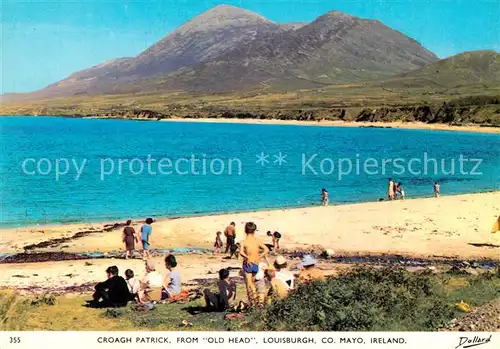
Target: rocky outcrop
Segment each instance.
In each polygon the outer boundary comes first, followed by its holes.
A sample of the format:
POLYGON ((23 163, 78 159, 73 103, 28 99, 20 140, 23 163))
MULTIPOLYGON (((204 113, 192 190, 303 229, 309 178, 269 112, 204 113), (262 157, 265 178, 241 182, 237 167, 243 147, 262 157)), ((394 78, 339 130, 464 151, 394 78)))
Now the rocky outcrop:
POLYGON ((110 112, 105 112, 102 116, 110 118, 124 118, 145 119, 164 119, 169 117, 168 115, 156 111, 150 110, 142 110, 144 109, 137 110, 121 110, 110 112))
POLYGON ((371 108, 366 108, 362 110, 360 114, 356 117, 356 121, 361 122, 380 122, 382 121, 387 122, 394 121, 415 122, 415 121, 427 123, 433 121, 435 113, 430 106, 417 106, 415 107, 393 107, 371 108))
POLYGON ((493 104, 464 106, 451 103, 444 103, 440 106, 432 106, 428 105, 418 106, 387 107, 375 108, 365 108, 355 117, 355 121, 360 122, 393 122, 397 121, 404 122, 412 122, 435 123, 460 125, 465 124, 474 124, 500 126, 500 106, 493 104))

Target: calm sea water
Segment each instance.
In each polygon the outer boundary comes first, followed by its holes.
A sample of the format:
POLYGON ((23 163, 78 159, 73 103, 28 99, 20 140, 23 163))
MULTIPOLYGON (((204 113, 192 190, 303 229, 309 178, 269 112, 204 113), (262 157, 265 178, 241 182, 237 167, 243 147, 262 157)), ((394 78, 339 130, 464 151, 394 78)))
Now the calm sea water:
POLYGON ((440 181, 443 195, 475 192, 500 189, 500 136, 492 134, 394 129, 301 126, 167 122, 153 122, 45 117, 0 117, 1 137, 1 226, 21 226, 41 223, 119 220, 144 217, 178 216, 312 205, 319 203, 321 188, 328 188, 331 203, 374 201, 386 196, 387 178, 392 177, 403 183, 407 198, 431 196, 434 179, 440 181), (475 163, 465 161, 461 172, 459 160, 461 153, 464 158, 482 159, 476 175, 470 173, 475 163), (61 172, 65 172, 65 158, 69 161, 70 169, 57 180, 55 170, 57 158, 61 172), (351 174, 339 178, 339 159, 342 159, 342 171, 347 172, 349 160, 353 168, 351 174), (432 160, 428 160, 427 173, 424 168, 425 152, 428 158, 437 159, 437 173, 432 160), (268 156, 264 165, 256 162, 261 153, 268 156), (188 161, 193 155, 197 160, 193 171, 188 161), (280 152, 285 162, 275 163, 280 152), (78 179, 74 164, 80 167, 81 174, 78 179), (163 157, 162 166, 163 174, 159 173, 158 164, 163 157), (451 161, 455 162, 455 173, 451 174, 451 161), (121 158, 122 164, 121 176, 118 165, 121 158), (410 171, 408 162, 415 158, 410 171), (368 174, 363 167, 367 160, 368 174), (386 160, 385 172, 381 165, 386 160), (141 174, 141 161, 144 167, 141 174))

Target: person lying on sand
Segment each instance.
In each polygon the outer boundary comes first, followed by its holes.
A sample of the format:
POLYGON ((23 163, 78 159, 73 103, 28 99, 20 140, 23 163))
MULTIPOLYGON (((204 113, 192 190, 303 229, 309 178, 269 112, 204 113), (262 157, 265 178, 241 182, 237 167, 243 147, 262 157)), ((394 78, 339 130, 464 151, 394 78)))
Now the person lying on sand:
POLYGON ((92 297, 93 301, 87 302, 87 306, 95 308, 120 307, 125 307, 130 299, 130 293, 126 282, 119 274, 118 266, 111 266, 106 269, 107 279, 106 281, 98 283, 95 287, 95 292, 92 297))
POLYGON ((225 252, 226 254, 228 253, 231 246, 235 244, 236 233, 235 226, 235 222, 232 222, 225 228, 224 233, 224 234, 226 238, 226 248, 225 252))
POLYGON ((140 289, 140 280, 139 280, 135 277, 134 273, 131 269, 127 269, 125 272, 125 279, 127 283, 130 295, 130 300, 136 300, 138 296, 138 293, 140 289))
POLYGON ((246 238, 241 245, 240 251, 240 255, 243 259, 243 263, 242 267, 244 274, 244 279, 247 287, 248 299, 251 306, 258 306, 258 300, 255 282, 255 276, 259 269, 258 264, 262 258, 267 256, 269 250, 265 244, 259 239, 255 237, 255 231, 258 229, 254 222, 247 222, 245 228, 246 238))
POLYGON ((146 274, 145 275, 140 282, 141 284, 140 290, 138 293, 140 303, 146 303, 156 301, 160 301, 161 299, 162 288, 164 284, 163 276, 157 271, 155 266, 153 262, 148 259, 145 263, 146 274))
POLYGON ((132 258, 134 253, 135 247, 135 243, 139 241, 134 228, 132 227, 131 226, 132 221, 127 219, 126 226, 123 231, 122 237, 122 241, 125 243, 126 251, 126 259, 131 258, 132 258))
POLYGON ((279 232, 275 231, 273 234, 271 231, 267 231, 267 236, 272 237, 273 248, 273 252, 277 252, 279 249, 279 241, 282 236, 279 232))
POLYGON ((276 278, 283 281, 285 284, 288 290, 290 290, 294 288, 294 276, 292 272, 287 268, 287 261, 285 257, 281 255, 278 255, 274 263, 274 266, 276 270, 276 278))
POLYGON ((219 230, 216 234, 216 237, 214 245, 214 253, 221 253, 223 247, 223 243, 221 237, 222 234, 219 230))
POLYGON ((210 311, 222 312, 228 310, 232 308, 236 298, 236 284, 229 280, 229 270, 225 268, 219 271, 219 280, 218 285, 219 293, 217 294, 212 293, 209 289, 204 289, 204 296, 207 310, 210 311))
POLYGON ((324 275, 322 271, 316 267, 317 262, 315 258, 311 255, 304 255, 301 261, 302 270, 299 274, 299 282, 300 284, 309 282, 314 281, 320 281, 325 279, 324 275))
POLYGON ((273 299, 285 299, 288 295, 288 289, 285 283, 281 280, 276 277, 276 272, 273 266, 268 266, 265 271, 266 278, 270 284, 270 288, 267 297, 267 303, 270 304, 273 299))
POLYGON ((167 299, 171 297, 176 296, 181 292, 181 276, 179 272, 175 269, 177 266, 177 262, 175 256, 170 254, 165 257, 165 265, 168 271, 165 278, 166 282, 165 283, 166 287, 162 291, 162 299, 167 299))
POLYGON ((145 260, 151 258, 150 247, 150 242, 149 242, 152 232, 152 228, 151 224, 153 223, 153 219, 151 218, 147 218, 144 225, 141 228, 141 239, 143 247, 143 259, 145 260))

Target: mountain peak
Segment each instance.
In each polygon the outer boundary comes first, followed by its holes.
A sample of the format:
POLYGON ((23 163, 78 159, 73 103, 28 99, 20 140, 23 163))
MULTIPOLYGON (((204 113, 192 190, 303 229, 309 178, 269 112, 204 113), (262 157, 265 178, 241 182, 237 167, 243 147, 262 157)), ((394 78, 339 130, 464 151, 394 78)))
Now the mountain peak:
POLYGON ((231 5, 225 4, 222 4, 215 6, 205 12, 216 11, 220 11, 237 10, 244 10, 244 9, 231 5))
POLYGON ((258 14, 248 10, 233 6, 227 5, 218 5, 202 13, 176 30, 176 33, 181 33, 181 34, 194 31, 204 31, 227 27, 240 27, 264 23, 273 23, 273 22, 258 14))
POLYGON ((319 19, 316 20, 325 19, 337 19, 342 20, 351 19, 359 19, 356 17, 343 12, 337 10, 333 10, 317 18, 319 19))

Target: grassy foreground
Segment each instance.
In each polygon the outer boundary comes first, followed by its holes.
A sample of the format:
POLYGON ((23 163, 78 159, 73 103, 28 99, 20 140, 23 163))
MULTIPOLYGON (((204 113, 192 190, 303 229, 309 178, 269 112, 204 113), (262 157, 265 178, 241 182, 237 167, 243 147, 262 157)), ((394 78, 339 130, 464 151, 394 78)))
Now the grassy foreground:
MULTIPOLYGON (((82 307, 87 296, 69 294, 57 297, 49 295, 33 296, 20 296, 11 291, 1 291, 0 296, 0 330, 183 330, 234 331, 241 330, 344 331, 430 331, 439 329, 452 319, 463 314, 455 305, 463 300, 475 308, 500 297, 500 273, 496 271, 474 276, 467 274, 433 274, 429 272, 412 272, 390 269, 356 269, 338 277, 300 287, 284 301, 276 301, 262 311, 245 314, 245 318, 231 321, 225 319, 223 313, 204 313, 192 316, 187 309, 203 305, 202 299, 186 304, 157 305, 155 309, 147 312, 136 312, 131 305, 123 309, 98 310, 82 307), (182 320, 190 321, 194 327, 183 327, 182 320)), ((243 288, 238 288, 239 294, 244 294, 243 288)))

